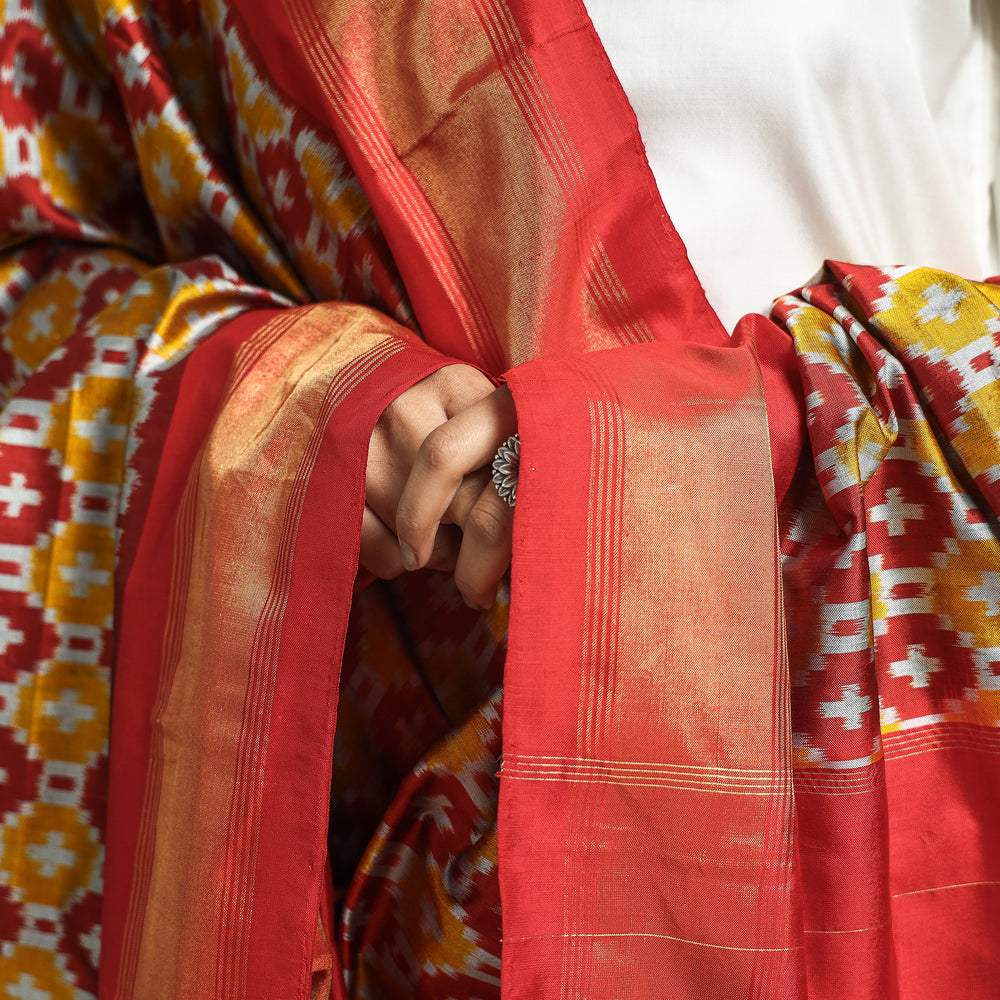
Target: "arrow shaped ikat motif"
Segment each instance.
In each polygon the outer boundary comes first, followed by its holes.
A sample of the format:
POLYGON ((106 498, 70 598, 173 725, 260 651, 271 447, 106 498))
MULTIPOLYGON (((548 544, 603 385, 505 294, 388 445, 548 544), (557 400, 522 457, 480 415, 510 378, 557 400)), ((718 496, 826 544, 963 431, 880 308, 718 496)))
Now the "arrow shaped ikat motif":
MULTIPOLYGON (((54 18, 40 0, 6 4, 0 23, 0 656, 0 993, 25 1000, 96 996, 111 657, 121 522, 144 505, 186 357, 242 312, 317 299, 362 302, 412 327, 412 312, 361 187, 334 139, 269 81, 236 13, 222 0, 174 3, 67 0, 65 18, 54 18)), ((883 756, 958 738, 983 746, 1000 724, 1000 289, 921 269, 831 266, 819 282, 776 302, 772 316, 795 341, 816 476, 781 513, 796 779, 864 784, 883 756)), ((447 772, 477 802, 494 794, 500 706, 490 702, 467 748, 447 748, 467 769, 447 772)), ((470 894, 496 865, 491 846, 469 872, 470 894)), ((432 796, 420 806, 443 829, 459 820, 432 796)), ((499 958, 469 958, 470 977, 489 965, 496 986, 499 958)), ((434 921, 418 912, 401 933, 434 921)), ((382 878, 377 856, 367 877, 382 878)))
POLYGON ((833 264, 817 284, 776 302, 772 317, 786 325, 798 351, 822 501, 800 504, 800 519, 786 526, 784 560, 787 598, 819 606, 819 627, 803 631, 790 623, 790 656, 812 679, 794 686, 793 719, 802 768, 825 768, 877 758, 892 749, 891 734, 906 730, 911 749, 921 732, 933 743, 949 725, 996 727, 1000 722, 994 651, 1000 643, 1000 546, 996 513, 1000 499, 997 458, 1000 453, 1000 288, 918 268, 879 269, 833 264), (832 570, 813 577, 809 565, 837 551, 832 570))
POLYGON ((371 302, 406 322, 410 313, 397 276, 384 264, 381 236, 344 154, 261 75, 230 8, 218 0, 170 5, 168 14, 149 17, 150 3, 73 0, 59 18, 33 1, 6 5, 0 17, 0 469, 0 881, 0 994, 37 1000, 94 997, 99 950, 109 693, 118 533, 123 512, 143 504, 184 361, 192 349, 241 312, 319 297, 371 302))

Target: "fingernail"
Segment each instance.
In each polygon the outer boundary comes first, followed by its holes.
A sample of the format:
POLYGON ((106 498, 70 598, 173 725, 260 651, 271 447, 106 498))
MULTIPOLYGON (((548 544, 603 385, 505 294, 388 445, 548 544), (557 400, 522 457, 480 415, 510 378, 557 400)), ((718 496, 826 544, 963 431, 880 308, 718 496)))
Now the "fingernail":
POLYGON ((481 611, 485 610, 482 606, 473 602, 467 598, 463 595, 462 599, 467 606, 471 609, 477 611, 481 611))
POLYGON ((401 559, 406 570, 411 571, 416 570, 418 566, 418 562, 415 553, 407 544, 400 542, 401 559))

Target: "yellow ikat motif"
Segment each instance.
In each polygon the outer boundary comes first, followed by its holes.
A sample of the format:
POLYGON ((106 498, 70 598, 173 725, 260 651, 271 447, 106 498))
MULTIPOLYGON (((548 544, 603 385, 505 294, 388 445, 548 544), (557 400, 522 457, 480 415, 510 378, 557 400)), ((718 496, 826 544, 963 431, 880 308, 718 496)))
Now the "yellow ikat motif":
POLYGON ((0 216, 0 650, 0 749, 6 774, 0 806, 0 994, 35 999, 93 996, 99 955, 107 740, 119 518, 144 487, 135 459, 145 446, 164 380, 198 345, 240 312, 314 298, 369 300, 404 320, 410 315, 398 281, 371 250, 380 238, 368 205, 340 150, 260 75, 232 9, 216 0, 168 4, 91 0, 7 5, 0 15, 0 52, 14 52, 19 70, 0 77, 8 125, 0 154, 0 204, 17 208, 0 216))
POLYGON ((994 511, 1000 496, 1000 288, 936 271, 911 268, 875 269, 835 265, 825 281, 778 301, 774 315, 791 331, 799 358, 815 465, 823 495, 788 528, 785 555, 786 590, 793 601, 806 601, 822 610, 811 633, 790 637, 798 726, 796 759, 800 767, 860 767, 882 756, 883 739, 906 733, 907 751, 959 739, 992 745, 1000 720, 1000 543, 994 511), (823 548, 840 552, 831 569, 812 579, 807 565, 823 548), (821 678, 836 664, 839 677, 855 681, 825 692, 821 678))

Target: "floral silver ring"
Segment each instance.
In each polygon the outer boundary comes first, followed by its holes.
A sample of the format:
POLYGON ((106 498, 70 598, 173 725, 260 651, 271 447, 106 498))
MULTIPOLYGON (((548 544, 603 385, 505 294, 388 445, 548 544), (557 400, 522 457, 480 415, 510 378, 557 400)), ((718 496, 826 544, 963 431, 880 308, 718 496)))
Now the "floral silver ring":
POLYGON ((520 437, 515 433, 506 440, 499 448, 492 462, 492 480, 501 499, 505 501, 512 509, 515 505, 517 490, 520 454, 520 437))

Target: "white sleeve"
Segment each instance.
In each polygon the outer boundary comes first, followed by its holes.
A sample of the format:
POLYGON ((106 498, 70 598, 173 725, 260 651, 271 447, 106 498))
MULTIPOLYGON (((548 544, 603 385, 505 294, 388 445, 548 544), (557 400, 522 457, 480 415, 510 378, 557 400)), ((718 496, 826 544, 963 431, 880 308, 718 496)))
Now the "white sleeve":
POLYGON ((825 258, 881 264, 924 263, 978 278, 997 272, 991 193, 997 153, 995 53, 983 25, 988 0, 757 0, 753 4, 722 0, 587 0, 588 10, 638 118, 651 167, 666 206, 713 305, 728 328, 746 311, 766 309, 772 298, 805 282, 825 258))

